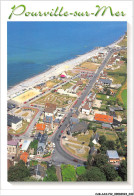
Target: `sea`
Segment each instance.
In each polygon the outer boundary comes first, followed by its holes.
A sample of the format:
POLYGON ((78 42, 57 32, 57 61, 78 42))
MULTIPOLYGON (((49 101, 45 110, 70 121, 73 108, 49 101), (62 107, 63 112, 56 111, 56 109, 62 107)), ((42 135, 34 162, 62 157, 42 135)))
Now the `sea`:
POLYGON ((112 22, 114 21, 106 22, 94 22, 88 21, 90 22, 7 22, 7 65, 8 71, 7 75, 8 81, 8 89, 21 82, 29 78, 39 74, 47 70, 52 66, 61 63, 65 61, 76 57, 90 51, 97 47, 106 46, 112 43, 120 38, 127 30, 127 22, 112 22))

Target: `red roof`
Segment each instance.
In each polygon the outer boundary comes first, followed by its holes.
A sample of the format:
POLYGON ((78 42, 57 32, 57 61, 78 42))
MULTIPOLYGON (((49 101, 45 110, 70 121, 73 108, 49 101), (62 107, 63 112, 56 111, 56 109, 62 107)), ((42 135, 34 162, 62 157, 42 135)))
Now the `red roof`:
POLYGON ((98 121, 110 123, 113 123, 113 116, 104 115, 100 114, 95 114, 95 120, 98 121))
POLYGON ((26 164, 27 160, 27 159, 29 155, 27 152, 24 152, 24 153, 20 155, 20 160, 23 160, 26 164))
POLYGON ((37 123, 39 124, 36 124, 36 129, 39 130, 43 130, 41 131, 45 130, 45 126, 46 128, 45 124, 41 123, 37 123))

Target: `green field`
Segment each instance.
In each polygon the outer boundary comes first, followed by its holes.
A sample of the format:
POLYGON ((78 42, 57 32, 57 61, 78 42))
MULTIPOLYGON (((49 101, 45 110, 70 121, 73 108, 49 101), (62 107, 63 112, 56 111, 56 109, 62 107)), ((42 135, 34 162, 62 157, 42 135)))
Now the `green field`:
POLYGON ((110 100, 115 101, 116 99, 116 97, 110 96, 108 96, 109 98, 108 97, 107 99, 107 95, 101 94, 97 94, 96 97, 97 99, 106 100, 110 100))
POLYGON ((61 167, 62 180, 65 181, 76 181, 76 173, 75 169, 73 165, 66 165, 62 164, 61 167))
POLYGON ((124 89, 121 94, 122 99, 123 101, 123 105, 124 103, 125 108, 127 108, 127 89, 124 89))
POLYGON ((116 133, 114 131, 102 130, 97 130, 97 133, 100 135, 105 135, 106 136, 106 140, 111 140, 115 141, 118 137, 116 133))
POLYGON ((65 90, 71 87, 72 85, 72 84, 68 82, 69 83, 67 83, 61 87, 64 89, 65 90))

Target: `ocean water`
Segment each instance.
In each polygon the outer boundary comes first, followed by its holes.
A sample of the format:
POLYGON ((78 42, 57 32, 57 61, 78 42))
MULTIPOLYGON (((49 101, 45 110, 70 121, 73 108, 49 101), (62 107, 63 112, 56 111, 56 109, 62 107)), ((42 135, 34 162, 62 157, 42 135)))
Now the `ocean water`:
POLYGON ((24 80, 40 73, 48 69, 52 66, 65 61, 73 58, 77 56, 85 53, 99 46, 106 46, 110 44, 120 38, 127 30, 127 22, 7 22, 7 44, 8 80, 8 88, 10 88, 16 84, 24 80))

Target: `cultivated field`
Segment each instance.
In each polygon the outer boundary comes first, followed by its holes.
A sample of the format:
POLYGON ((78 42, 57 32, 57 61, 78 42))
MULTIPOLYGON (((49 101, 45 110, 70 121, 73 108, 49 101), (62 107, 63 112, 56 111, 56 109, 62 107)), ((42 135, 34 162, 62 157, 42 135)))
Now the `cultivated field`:
POLYGON ((43 106, 47 103, 51 103, 56 104, 57 107, 65 107, 69 105, 74 101, 75 101, 76 98, 68 96, 69 95, 62 95, 58 93, 50 93, 38 99, 34 102, 32 103, 34 104, 43 105, 43 106))
POLYGON ((35 96, 40 94, 40 92, 36 90, 29 90, 27 91, 22 94, 17 96, 18 97, 13 98, 13 100, 17 102, 22 103, 29 100, 30 99, 34 97, 35 97, 35 96))

